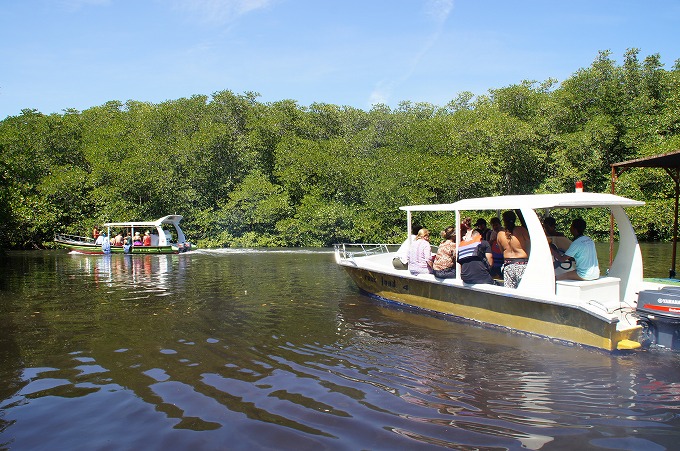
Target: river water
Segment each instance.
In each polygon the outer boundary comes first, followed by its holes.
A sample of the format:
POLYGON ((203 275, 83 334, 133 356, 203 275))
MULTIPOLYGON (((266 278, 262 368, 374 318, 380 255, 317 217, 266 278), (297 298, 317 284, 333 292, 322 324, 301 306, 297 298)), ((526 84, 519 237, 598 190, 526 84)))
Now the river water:
MULTIPOLYGON (((360 294, 327 250, 204 250, 181 255, 139 256, 81 256, 59 251, 17 252, 0 258, 0 449, 21 450, 254 450, 355 450, 440 449, 477 450, 554 449, 647 450, 678 449, 680 438, 680 352, 646 351, 613 354, 449 321, 385 306, 360 294)), ((646 267, 646 276, 667 275, 670 245, 646 245, 643 250, 652 267, 646 267)))

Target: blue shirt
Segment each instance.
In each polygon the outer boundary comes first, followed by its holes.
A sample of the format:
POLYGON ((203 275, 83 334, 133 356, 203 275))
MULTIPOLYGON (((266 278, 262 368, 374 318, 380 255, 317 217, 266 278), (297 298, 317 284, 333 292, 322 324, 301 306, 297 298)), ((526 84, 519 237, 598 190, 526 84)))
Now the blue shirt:
POLYGON ((596 279, 600 276, 599 263, 597 257, 595 245, 592 239, 583 235, 573 241, 565 253, 567 255, 575 259, 576 265, 576 271, 579 277, 585 280, 592 280, 596 279))

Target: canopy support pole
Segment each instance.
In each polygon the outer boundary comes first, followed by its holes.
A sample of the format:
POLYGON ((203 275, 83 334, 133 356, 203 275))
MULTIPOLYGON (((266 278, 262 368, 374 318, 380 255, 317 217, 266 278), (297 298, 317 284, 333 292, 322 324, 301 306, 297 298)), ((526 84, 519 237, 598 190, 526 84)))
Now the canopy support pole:
MULTIPOLYGON (((615 221, 613 213, 610 210, 610 226, 609 249, 609 266, 611 266, 613 262, 614 252, 614 231, 615 221)), ((615 185, 619 175, 626 171, 627 168, 623 167, 618 174, 616 169, 612 164, 611 175, 611 194, 616 195, 615 185)))
MULTIPOLYGON (((669 278, 675 278, 676 274, 677 236, 678 238, 678 214, 679 210, 678 206, 680 194, 680 149, 675 151, 653 156, 640 158, 612 164, 611 163, 612 171, 611 191, 614 195, 616 178, 627 169, 632 167, 651 168, 663 168, 666 172, 675 182, 674 217, 672 256, 672 263, 669 272, 669 278), (617 168, 620 172, 617 175, 617 168)), ((613 226, 610 226, 610 264, 611 264, 613 245, 613 226)))
POLYGON ((677 168, 664 168, 669 175, 675 182, 675 187, 674 218, 673 237, 672 260, 671 267, 669 270, 669 278, 675 278, 676 272, 677 239, 678 231, 678 200, 680 196, 680 169, 676 167, 677 168))

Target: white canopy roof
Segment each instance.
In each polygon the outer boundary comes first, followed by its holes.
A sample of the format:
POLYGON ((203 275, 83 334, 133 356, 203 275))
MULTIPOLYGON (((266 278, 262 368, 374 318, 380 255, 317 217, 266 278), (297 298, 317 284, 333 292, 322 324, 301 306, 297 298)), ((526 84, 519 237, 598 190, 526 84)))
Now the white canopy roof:
POLYGON ((584 192, 582 193, 542 194, 526 195, 515 195, 465 199, 449 204, 414 205, 399 207, 405 211, 444 211, 467 210, 503 210, 529 208, 533 209, 556 208, 585 208, 618 206, 625 207, 643 206, 644 202, 610 194, 584 192))
POLYGON ((155 221, 137 222, 115 222, 103 224, 104 226, 111 227, 133 227, 137 228, 148 227, 154 227, 158 226, 162 224, 169 224, 177 226, 182 219, 182 215, 169 215, 159 219, 155 221))

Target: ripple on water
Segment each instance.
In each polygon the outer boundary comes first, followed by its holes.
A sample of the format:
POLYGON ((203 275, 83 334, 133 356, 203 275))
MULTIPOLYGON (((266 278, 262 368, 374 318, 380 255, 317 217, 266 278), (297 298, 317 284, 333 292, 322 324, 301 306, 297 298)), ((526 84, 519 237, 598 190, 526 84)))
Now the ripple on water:
POLYGON ((208 449, 229 445, 229 449, 583 449, 602 448, 637 449, 674 448, 680 428, 680 363, 676 353, 613 355, 446 321, 386 307, 360 295, 327 253, 244 251, 195 252, 191 255, 101 259, 50 253, 45 264, 29 263, 21 278, 6 282, 7 291, 0 292, 1 348, 5 353, 0 375, 0 445, 26 449, 208 449))

